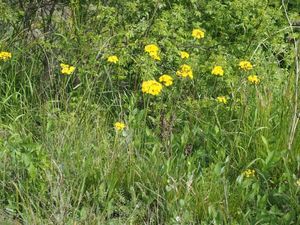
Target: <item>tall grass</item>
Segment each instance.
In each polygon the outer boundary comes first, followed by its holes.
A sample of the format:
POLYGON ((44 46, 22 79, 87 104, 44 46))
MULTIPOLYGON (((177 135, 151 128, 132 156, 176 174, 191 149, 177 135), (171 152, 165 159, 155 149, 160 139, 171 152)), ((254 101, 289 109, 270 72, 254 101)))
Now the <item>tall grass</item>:
MULTIPOLYGON (((292 148, 288 149, 295 94, 294 46, 285 43, 282 35, 277 33, 286 24, 274 25, 274 39, 259 47, 262 39, 242 35, 223 42, 209 34, 215 31, 207 29, 208 41, 198 48, 192 40, 186 44, 187 35, 175 36, 173 44, 166 35, 160 42, 159 37, 151 37, 151 30, 170 25, 168 18, 175 14, 179 23, 188 24, 185 12, 189 9, 188 3, 161 6, 144 2, 140 13, 154 7, 158 14, 137 22, 124 12, 121 26, 114 25, 121 19, 112 20, 109 15, 119 8, 113 1, 108 4, 74 1, 69 4, 57 4, 53 16, 53 28, 40 39, 29 42, 26 35, 5 33, 6 38, 1 39, 0 46, 13 52, 12 60, 0 61, 0 169, 0 224, 193 224, 299 224, 299 208, 300 134, 297 128, 292 148), (190 65, 194 68, 194 80, 184 80, 174 76, 174 85, 167 88, 157 97, 141 93, 141 82, 166 71, 175 74, 177 67, 184 62, 175 55, 184 47, 191 53, 190 65), (248 51, 252 53, 255 70, 261 77, 260 85, 249 85, 246 74, 238 70, 238 61, 251 55, 248 51), (166 62, 155 63, 143 53, 144 44, 159 42, 166 62), (225 69, 225 78, 217 78, 210 74, 210 64, 221 63, 225 69), (76 66, 76 71, 71 77, 60 74, 59 62, 69 63, 76 66), (285 66, 279 65, 275 47, 285 46, 285 66), (116 52, 121 59, 118 65, 107 64, 105 56, 116 52), (88 23, 99 17, 108 21, 108 25, 98 32, 99 27, 88 23), (134 32, 119 40, 116 28, 123 32, 133 26, 134 32), (223 49, 231 42, 234 48, 222 55, 216 50, 215 43, 223 49), (116 131, 112 125, 117 121, 123 121, 127 127, 122 131, 116 131), (221 94, 228 97, 228 104, 220 104, 214 99, 221 94), (248 169, 255 169, 255 176, 247 177, 244 172, 248 169), (238 43, 239 38, 249 40, 250 45, 238 43), (129 35, 142 35, 134 42, 129 35), (66 18, 61 20, 56 16, 63 13, 66 18), (97 17, 95 8, 101 12, 97 17), (161 12, 158 7, 166 7, 161 12)), ((267 5, 267 15, 257 27, 264 30, 272 11, 277 13, 278 21, 286 20, 278 8, 267 5)), ((208 21, 222 27, 222 21, 213 18, 208 5, 205 12, 208 21)), ((204 7, 200 4, 194 3, 193 7, 204 7)), ((139 7, 133 3, 127 4, 134 8, 139 7)), ((239 7, 235 1, 231 7, 239 7)), ((199 25, 195 19, 193 26, 199 25)))

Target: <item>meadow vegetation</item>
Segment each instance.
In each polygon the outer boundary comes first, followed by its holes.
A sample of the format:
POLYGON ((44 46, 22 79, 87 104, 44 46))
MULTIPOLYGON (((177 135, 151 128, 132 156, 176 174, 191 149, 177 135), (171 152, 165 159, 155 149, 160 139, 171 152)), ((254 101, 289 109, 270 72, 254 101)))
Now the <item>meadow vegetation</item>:
POLYGON ((300 129, 298 124, 300 116, 299 88, 300 2, 295 0, 102 0, 0 0, 0 224, 59 224, 63 225, 124 224, 300 224, 300 129))

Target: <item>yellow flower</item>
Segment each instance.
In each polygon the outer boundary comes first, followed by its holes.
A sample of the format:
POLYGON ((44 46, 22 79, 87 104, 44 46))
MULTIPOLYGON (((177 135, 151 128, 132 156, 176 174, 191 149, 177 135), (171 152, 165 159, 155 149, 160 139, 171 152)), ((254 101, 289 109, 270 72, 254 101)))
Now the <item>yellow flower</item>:
POLYGON ((119 60, 117 56, 113 55, 111 56, 109 56, 107 60, 108 62, 116 64, 119 60))
POLYGON ((180 55, 182 59, 186 59, 189 58, 189 53, 185 51, 180 51, 180 55))
POLYGON ((159 50, 158 46, 154 44, 148 44, 150 45, 146 45, 144 51, 145 49, 145 52, 149 53, 154 52, 158 52, 159 50))
POLYGON ((227 104, 227 100, 225 96, 219 96, 219 98, 218 96, 216 100, 220 103, 227 104))
POLYGON ((199 29, 193 29, 192 34, 193 37, 199 39, 204 38, 205 34, 203 30, 199 29))
POLYGON ((170 76, 166 74, 165 74, 161 76, 160 75, 159 82, 160 82, 164 84, 165 86, 169 86, 173 84, 173 78, 170 76))
POLYGON ((249 83, 254 84, 255 84, 255 85, 260 83, 260 78, 259 80, 258 76, 254 75, 249 75, 251 76, 247 76, 249 77, 247 78, 249 83))
POLYGON ((161 59, 157 52, 150 52, 149 54, 151 58, 155 59, 156 60, 160 61, 161 59))
POLYGON ((61 73, 64 74, 68 75, 72 74, 75 70, 75 67, 73 66, 69 66, 71 65, 61 63, 60 65, 61 67, 61 73))
POLYGON ((154 95, 154 96, 159 95, 162 90, 163 86, 158 82, 154 80, 147 80, 149 81, 144 81, 142 84, 142 92, 145 93, 149 94, 154 95))
POLYGON ((183 64, 182 66, 181 64, 180 71, 179 69, 176 73, 177 75, 185 78, 188 77, 191 79, 193 79, 193 73, 192 69, 189 65, 183 64))
POLYGON ((211 73, 216 76, 223 76, 224 75, 224 71, 222 67, 220 66, 216 66, 212 69, 211 73))
POLYGON ((253 68, 252 64, 248 61, 241 61, 239 64, 240 69, 245 70, 243 71, 251 70, 253 68))
POLYGON ((4 61, 6 61, 12 57, 12 54, 9 52, 0 52, 0 59, 4 61))
POLYGON ((116 122, 114 125, 115 129, 118 131, 120 131, 124 129, 125 128, 125 124, 121 122, 116 122))
POLYGON ((255 175, 255 170, 248 169, 244 171, 243 174, 244 176, 248 178, 256 176, 255 175))
POLYGON ((158 45, 157 47, 155 44, 148 44, 150 45, 146 45, 144 51, 145 49, 145 52, 149 53, 150 57, 156 60, 160 61, 161 59, 158 53, 159 51, 158 45))
POLYGON ((300 186, 300 180, 299 178, 296 182, 296 184, 299 188, 300 186))

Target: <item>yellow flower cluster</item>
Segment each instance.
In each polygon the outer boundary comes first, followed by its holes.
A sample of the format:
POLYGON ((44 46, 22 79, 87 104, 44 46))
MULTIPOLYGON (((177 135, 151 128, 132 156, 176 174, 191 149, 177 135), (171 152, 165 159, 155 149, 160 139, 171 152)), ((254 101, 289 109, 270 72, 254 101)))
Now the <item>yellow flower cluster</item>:
POLYGON ((142 84, 142 92, 145 93, 149 94, 154 95, 154 96, 159 95, 162 90, 163 87, 162 84, 154 80, 147 80, 149 81, 144 81, 142 84))
POLYGON ((165 74, 161 76, 160 75, 159 82, 160 82, 164 84, 165 86, 169 86, 173 84, 173 78, 170 76, 166 74, 165 74))
POLYGON ((222 67, 220 66, 216 66, 212 69, 211 73, 216 76, 223 76, 224 75, 224 71, 222 67))
POLYGON ((192 69, 189 65, 185 64, 183 64, 182 66, 181 64, 180 71, 179 69, 176 73, 177 75, 185 78, 188 77, 191 79, 193 79, 193 73, 192 69))
POLYGON ((256 176, 255 175, 255 171, 256 170, 248 169, 244 171, 243 174, 244 176, 248 178, 256 176))
POLYGON ((13 55, 9 52, 0 52, 0 59, 4 61, 5 61, 11 58, 12 56, 13 55))
POLYGON ((154 44, 148 44, 150 45, 146 45, 144 51, 145 49, 145 52, 149 53, 150 57, 156 60, 160 61, 161 59, 159 55, 159 50, 158 46, 157 46, 154 44))
POLYGON ((189 53, 185 51, 180 51, 180 55, 182 59, 188 59, 189 57, 189 53))
POLYGON ((245 70, 243 71, 251 70, 253 67, 251 63, 252 62, 246 61, 241 61, 239 64, 240 69, 245 70))
POLYGON ((300 180, 299 178, 296 182, 297 186, 300 187, 300 180))
POLYGON ((118 131, 120 131, 124 129, 125 128, 125 124, 121 122, 116 122, 114 125, 115 129, 118 131))
POLYGON ((64 74, 68 75, 72 74, 75 70, 75 67, 73 66, 69 66, 71 65, 61 63, 60 65, 61 67, 61 73, 64 74))
POLYGON ((203 30, 199 29, 193 29, 192 34, 192 35, 194 38, 199 39, 204 38, 205 34, 203 30))
POLYGON ((119 60, 117 56, 113 55, 111 56, 109 56, 107 60, 108 62, 116 64, 119 60))
POLYGON ((257 75, 249 75, 251 76, 247 76, 249 77, 247 78, 249 83, 254 84, 255 84, 255 85, 260 83, 260 80, 257 75))
POLYGON ((220 103, 227 104, 227 98, 224 96, 219 96, 219 98, 218 96, 216 100, 220 103))

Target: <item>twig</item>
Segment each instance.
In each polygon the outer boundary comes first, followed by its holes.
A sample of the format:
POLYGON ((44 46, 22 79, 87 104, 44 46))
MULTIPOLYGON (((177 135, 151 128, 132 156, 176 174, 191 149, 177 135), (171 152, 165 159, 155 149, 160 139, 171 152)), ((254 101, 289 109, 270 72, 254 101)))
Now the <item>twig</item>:
POLYGON ((259 50, 260 46, 264 44, 264 42, 273 37, 277 34, 281 32, 287 30, 285 29, 290 29, 290 26, 289 26, 287 27, 286 27, 282 29, 281 29, 278 31, 265 38, 261 41, 259 43, 252 54, 252 57, 251 55, 250 59, 251 61, 258 50, 259 50))

